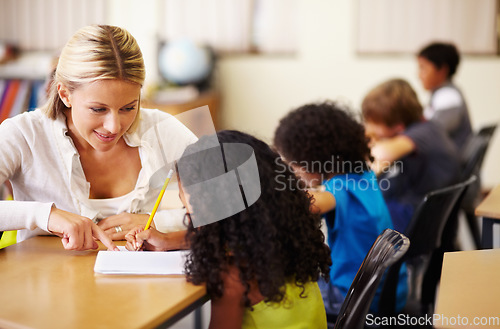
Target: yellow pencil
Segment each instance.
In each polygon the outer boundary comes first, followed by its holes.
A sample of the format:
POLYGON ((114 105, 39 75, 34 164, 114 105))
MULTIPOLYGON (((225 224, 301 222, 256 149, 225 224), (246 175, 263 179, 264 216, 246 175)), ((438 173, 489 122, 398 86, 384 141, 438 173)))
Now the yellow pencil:
POLYGON ((157 199, 153 209, 147 222, 144 229, 145 230, 149 229, 152 222, 154 216, 161 201, 166 189, 169 182, 173 174, 173 170, 171 168, 164 183, 164 184, 157 199))
MULTIPOLYGON (((161 201, 166 189, 169 182, 173 174, 173 170, 171 168, 164 183, 164 184, 157 199, 153 209, 147 222, 145 226, 144 231, 149 229, 151 225, 152 221, 161 201)), ((137 245, 135 250, 138 251, 142 246, 142 244, 138 246, 137 245)))

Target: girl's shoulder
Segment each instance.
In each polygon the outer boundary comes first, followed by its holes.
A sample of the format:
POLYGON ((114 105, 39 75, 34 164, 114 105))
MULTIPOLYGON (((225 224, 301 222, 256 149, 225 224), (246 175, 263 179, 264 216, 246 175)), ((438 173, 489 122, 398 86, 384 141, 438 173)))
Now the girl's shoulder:
MULTIPOLYGON (((237 302, 241 302, 245 293, 246 289, 246 285, 242 281, 240 277, 240 270, 235 266, 230 266, 227 271, 221 272, 221 279, 224 285, 224 297, 232 299, 237 302)), ((252 305, 256 304, 263 300, 264 296, 261 294, 256 281, 248 282, 249 287, 248 296, 252 305)))
POLYGON ((234 266, 230 266, 227 271, 221 271, 221 279, 224 285, 224 295, 229 295, 236 296, 241 298, 246 290, 240 278, 240 272, 238 268, 234 266))

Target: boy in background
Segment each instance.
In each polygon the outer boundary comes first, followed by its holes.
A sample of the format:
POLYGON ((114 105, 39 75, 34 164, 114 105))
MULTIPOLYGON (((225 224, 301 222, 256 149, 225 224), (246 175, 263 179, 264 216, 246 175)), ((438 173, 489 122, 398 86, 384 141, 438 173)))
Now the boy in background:
POLYGON ((431 92, 430 104, 425 108, 424 113, 426 119, 431 120, 441 125, 454 142, 458 149, 463 148, 472 133, 472 129, 467 105, 461 92, 454 84, 452 80, 458 66, 460 58, 459 54, 455 46, 449 43, 431 43, 422 49, 418 54, 417 59, 418 63, 419 77, 424 88, 431 92))

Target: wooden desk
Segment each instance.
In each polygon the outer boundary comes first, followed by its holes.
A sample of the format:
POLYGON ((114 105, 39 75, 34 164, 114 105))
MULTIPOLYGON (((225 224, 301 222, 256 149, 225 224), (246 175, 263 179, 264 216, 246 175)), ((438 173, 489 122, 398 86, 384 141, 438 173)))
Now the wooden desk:
POLYGON ((434 321, 435 328, 500 328, 500 282, 499 278, 500 270, 500 249, 466 251, 445 253, 444 258, 441 278, 436 306, 434 314, 434 319, 441 317, 442 321, 434 321), (484 321, 490 321, 489 325, 473 325, 474 318, 484 321), (453 324, 454 320, 456 323, 459 315, 463 325, 467 318, 468 326, 453 324))
POLYGON ((475 210, 476 216, 481 216, 483 220, 482 231, 482 247, 486 249, 487 248, 493 248, 493 223, 500 223, 500 184, 491 191, 475 210))
POLYGON ((186 281, 184 276, 138 276, 98 275, 93 272, 97 251, 65 251, 59 238, 39 236, 0 250, 0 328, 73 328, 154 328, 160 325, 170 325, 207 300, 205 287, 192 285, 186 281))

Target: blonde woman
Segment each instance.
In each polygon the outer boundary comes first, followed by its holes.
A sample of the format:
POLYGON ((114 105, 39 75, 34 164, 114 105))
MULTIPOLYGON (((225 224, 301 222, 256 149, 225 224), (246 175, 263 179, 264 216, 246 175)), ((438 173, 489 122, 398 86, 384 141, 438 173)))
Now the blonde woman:
MULTIPOLYGON (((52 233, 62 237, 62 243, 66 249, 82 250, 97 248, 95 238, 99 239, 110 249, 116 248, 111 240, 123 239, 126 232, 136 226, 145 224, 159 191, 151 185, 153 175, 181 155, 186 147, 197 139, 186 127, 169 115, 157 110, 140 109, 140 93, 145 77, 145 70, 142 54, 134 37, 122 28, 104 25, 86 26, 76 32, 62 50, 50 89, 47 103, 40 109, 4 121, 0 126, 0 139, 3 143, 0 149, 0 184, 9 179, 13 187, 14 201, 0 201, 0 230, 18 230, 18 241, 40 234, 52 233), (162 123, 161 129, 153 129, 158 123, 162 123)), ((165 211, 156 215, 155 220, 169 221, 169 214, 165 211)), ((173 235, 173 248, 180 239, 173 235)))

